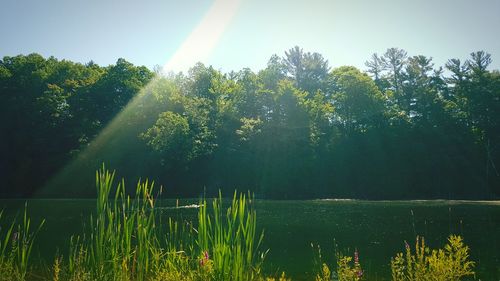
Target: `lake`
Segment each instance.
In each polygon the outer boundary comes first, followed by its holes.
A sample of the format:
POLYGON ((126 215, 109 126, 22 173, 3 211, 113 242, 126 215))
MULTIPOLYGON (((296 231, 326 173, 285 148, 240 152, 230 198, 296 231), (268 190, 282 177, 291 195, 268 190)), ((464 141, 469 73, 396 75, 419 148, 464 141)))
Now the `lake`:
MULTIPOLYGON (((424 236, 428 245, 433 248, 442 247, 450 234, 458 234, 463 236, 466 244, 470 246, 472 259, 476 262, 476 272, 479 280, 500 280, 500 202, 452 201, 379 201, 333 200, 283 201, 256 200, 258 224, 265 232, 263 249, 270 249, 266 262, 265 270, 269 273, 277 273, 284 271, 295 280, 312 280, 315 272, 313 272, 317 251, 312 249, 311 244, 320 245, 323 259, 331 264, 334 256, 334 242, 338 245, 338 249, 345 254, 353 254, 354 249, 358 249, 361 264, 369 280, 388 280, 390 276, 390 258, 404 249, 405 240, 413 246, 416 235, 424 236)), ((88 221, 88 217, 95 209, 95 200, 28 200, 29 213, 35 223, 45 217, 46 223, 37 240, 35 259, 38 256, 50 263, 58 247, 63 254, 67 249, 69 237, 82 232, 83 223, 88 221)), ((179 219, 196 220, 197 209, 173 209, 168 207, 176 206, 175 200, 162 200, 157 203, 163 217, 173 217, 179 219)), ((7 217, 13 217, 17 212, 21 213, 25 202, 20 200, 0 200, 0 209, 5 209, 7 217)), ((179 205, 186 205, 198 202, 198 200, 182 199, 179 205)))

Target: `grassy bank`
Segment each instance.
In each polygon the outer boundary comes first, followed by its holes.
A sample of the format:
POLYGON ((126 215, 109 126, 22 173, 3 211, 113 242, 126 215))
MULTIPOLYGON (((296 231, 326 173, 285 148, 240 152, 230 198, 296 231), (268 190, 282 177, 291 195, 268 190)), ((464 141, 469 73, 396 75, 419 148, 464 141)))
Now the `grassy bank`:
MULTIPOLYGON (((95 215, 88 217, 80 235, 72 237, 69 249, 56 255, 52 265, 43 265, 31 257, 33 246, 36 242, 36 235, 43 225, 32 226, 26 209, 19 223, 13 221, 8 228, 0 229, 0 280, 136 280, 289 280, 285 274, 276 273, 274 277, 265 276, 262 270, 267 252, 261 245, 265 235, 257 230, 257 215, 253 205, 253 197, 249 194, 235 193, 230 204, 223 204, 222 196, 210 201, 203 199, 199 202, 197 221, 176 221, 160 216, 156 204, 157 193, 153 182, 139 181, 132 195, 127 195, 124 180, 117 182, 114 173, 103 168, 96 173, 97 198, 95 215)), ((460 237, 451 236, 446 246, 441 249, 433 250, 427 248, 423 239, 418 237, 414 248, 407 245, 404 253, 396 254, 391 262, 392 276, 386 277, 395 281, 410 280, 462 280, 473 277, 473 263, 469 262, 468 249, 460 237)), ((362 280, 366 279, 357 251, 351 255, 343 255, 336 250, 336 262, 329 264, 322 261, 319 253, 314 280, 362 280)))

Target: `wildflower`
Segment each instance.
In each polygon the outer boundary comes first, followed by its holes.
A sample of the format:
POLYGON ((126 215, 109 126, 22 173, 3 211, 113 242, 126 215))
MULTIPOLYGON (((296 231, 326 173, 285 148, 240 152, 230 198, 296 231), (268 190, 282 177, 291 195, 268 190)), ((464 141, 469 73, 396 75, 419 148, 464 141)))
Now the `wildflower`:
POLYGON ((357 278, 356 280, 360 280, 363 275, 363 271, 359 262, 359 253, 357 249, 355 249, 354 256, 354 273, 357 278))
POLYGON ((405 248, 408 252, 410 249, 410 247, 406 240, 404 241, 405 245, 405 248))
POLYGON ((209 256, 208 251, 204 251, 203 253, 203 257, 200 260, 200 266, 204 266, 209 260, 209 256))

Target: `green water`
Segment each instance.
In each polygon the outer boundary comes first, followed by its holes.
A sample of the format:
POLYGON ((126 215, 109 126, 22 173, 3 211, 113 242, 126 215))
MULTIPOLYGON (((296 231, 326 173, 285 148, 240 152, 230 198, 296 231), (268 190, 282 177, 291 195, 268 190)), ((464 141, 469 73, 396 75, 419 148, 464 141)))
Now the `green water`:
MULTIPOLYGON (((313 275, 315 251, 311 249, 311 243, 321 244, 323 259, 329 262, 333 259, 334 240, 343 252, 352 254, 355 248, 359 250, 361 263, 369 280, 387 280, 390 275, 389 261, 395 253, 404 249, 404 241, 414 241, 416 235, 424 236, 428 245, 432 247, 441 247, 449 234, 461 234, 471 249, 472 259, 476 261, 476 269, 478 280, 500 280, 500 202, 426 201, 335 201, 323 200, 301 201, 257 201, 258 225, 265 230, 264 248, 270 248, 266 261, 266 272, 271 273, 285 271, 296 280, 311 280, 313 275)), ((35 223, 42 218, 46 218, 46 224, 39 236, 35 257, 50 262, 58 247, 63 254, 67 248, 69 237, 73 234, 81 233, 83 224, 94 210, 95 200, 28 200, 29 212, 35 223)), ((162 216, 196 221, 197 209, 173 209, 167 207, 176 205, 174 200, 162 200, 158 205, 162 216)), ((0 200, 0 209, 5 209, 8 216, 12 217, 24 207, 24 201, 12 200, 0 200)), ((181 200, 180 205, 195 203, 198 200, 181 200)))

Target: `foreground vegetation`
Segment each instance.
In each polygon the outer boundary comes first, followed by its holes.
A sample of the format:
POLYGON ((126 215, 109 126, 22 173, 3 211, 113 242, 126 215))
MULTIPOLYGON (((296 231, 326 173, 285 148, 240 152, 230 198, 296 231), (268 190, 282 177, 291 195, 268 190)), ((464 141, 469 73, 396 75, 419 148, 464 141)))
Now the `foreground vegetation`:
POLYGON ((223 73, 203 64, 194 65, 188 73, 163 75, 120 59, 113 65, 102 67, 92 62, 82 64, 34 54, 5 57, 0 61, 0 159, 0 175, 4 183, 0 187, 0 196, 31 196, 71 160, 76 158, 81 162, 69 175, 67 180, 43 190, 48 197, 95 197, 90 175, 103 161, 117 167, 134 182, 139 175, 154 178, 169 188, 166 193, 182 196, 199 196, 205 186, 208 196, 216 196, 219 188, 239 188, 252 191, 260 198, 359 198, 364 199, 465 198, 498 198, 500 194, 500 72, 488 69, 493 58, 484 51, 473 52, 467 60, 451 59, 443 66, 435 66, 429 56, 407 54, 404 50, 393 48, 368 59, 365 71, 349 66, 331 68, 327 60, 317 53, 307 52, 296 46, 280 56, 273 55, 264 69, 255 73, 248 68, 237 72, 223 73), (124 112, 111 129, 102 132, 120 112, 124 112), (92 143, 101 132, 103 138, 92 143), (75 177, 84 179, 75 183, 75 177))
MULTIPOLYGON (((252 201, 254 196, 235 193, 231 202, 227 206, 220 196, 209 203, 204 199, 199 202, 198 222, 178 222, 164 218, 157 213, 154 183, 147 181, 139 181, 132 198, 126 194, 124 180, 115 184, 114 173, 103 168, 96 173, 97 198, 95 216, 90 216, 82 235, 72 237, 69 250, 63 254, 57 254, 51 267, 45 268, 31 258, 36 235, 43 226, 43 222, 33 230, 26 208, 20 224, 13 222, 7 229, 0 229, 0 281, 49 280, 57 281, 124 280, 136 281, 147 280, 184 280, 188 281, 203 280, 269 281, 276 280, 285 281, 290 280, 285 273, 275 277, 267 277, 262 270, 267 251, 260 246, 265 234, 257 232, 257 217, 252 201)), ((474 277, 474 263, 469 258, 469 249, 460 237, 451 235, 443 249, 432 250, 426 246, 423 238, 417 238, 414 252, 405 241, 405 252, 397 254, 391 261, 392 281, 457 281, 474 277)), ((330 265, 323 262, 319 250, 315 281, 333 280, 352 281, 366 280, 357 249, 353 256, 345 255, 336 249, 336 264, 330 265)))

